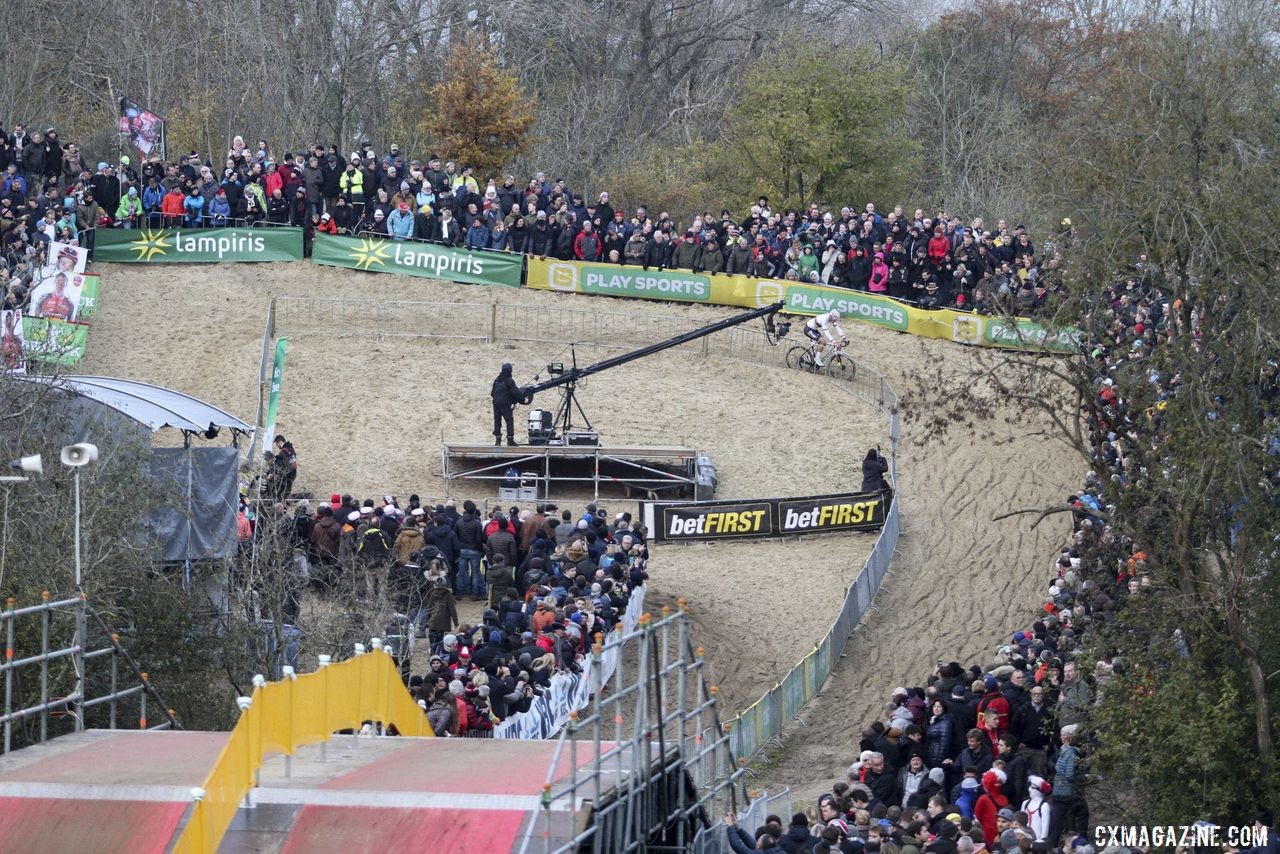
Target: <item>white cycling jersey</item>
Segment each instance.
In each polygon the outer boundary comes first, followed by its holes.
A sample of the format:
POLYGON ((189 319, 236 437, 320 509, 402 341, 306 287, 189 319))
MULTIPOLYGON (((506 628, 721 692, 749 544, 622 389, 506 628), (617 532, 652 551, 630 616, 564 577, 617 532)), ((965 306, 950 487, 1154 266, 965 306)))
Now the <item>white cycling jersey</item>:
POLYGON ((818 333, 829 343, 833 343, 838 340, 842 340, 847 337, 839 322, 831 320, 828 314, 824 313, 809 319, 806 323, 807 328, 818 333))

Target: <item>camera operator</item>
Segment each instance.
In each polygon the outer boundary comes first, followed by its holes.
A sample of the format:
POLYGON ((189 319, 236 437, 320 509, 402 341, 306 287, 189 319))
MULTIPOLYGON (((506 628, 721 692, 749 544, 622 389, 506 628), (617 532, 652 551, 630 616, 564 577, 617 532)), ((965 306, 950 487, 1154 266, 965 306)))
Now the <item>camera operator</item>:
POLYGON ((889 461, 879 453, 879 448, 871 448, 862 462, 862 475, 861 492, 879 492, 888 491, 890 487, 884 475, 889 471, 889 461))
POLYGON ((504 363, 498 376, 493 380, 491 394, 493 405, 493 433, 496 445, 501 445, 502 426, 505 421, 508 445, 513 447, 517 444, 514 437, 513 408, 521 400, 521 393, 512 376, 512 366, 508 363, 504 363))

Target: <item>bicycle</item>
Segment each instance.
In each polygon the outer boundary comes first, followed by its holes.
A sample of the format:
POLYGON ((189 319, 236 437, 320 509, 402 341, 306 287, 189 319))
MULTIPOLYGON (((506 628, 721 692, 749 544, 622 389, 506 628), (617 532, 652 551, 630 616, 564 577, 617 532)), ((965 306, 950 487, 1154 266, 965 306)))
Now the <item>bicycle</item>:
POLYGON ((856 375, 856 364, 852 358, 843 354, 843 348, 849 343, 846 339, 831 345, 823 345, 830 355, 825 364, 819 365, 816 358, 815 344, 798 344, 791 347, 786 354, 787 367, 815 373, 824 368, 827 375, 838 380, 851 381, 856 375))

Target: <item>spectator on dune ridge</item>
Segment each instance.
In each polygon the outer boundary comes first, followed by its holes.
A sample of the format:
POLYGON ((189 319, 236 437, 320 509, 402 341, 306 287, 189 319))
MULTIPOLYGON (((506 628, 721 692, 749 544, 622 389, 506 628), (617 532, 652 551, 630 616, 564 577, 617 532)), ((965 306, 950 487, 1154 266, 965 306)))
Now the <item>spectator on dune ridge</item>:
MULTIPOLYGON (((1090 834, 1090 711, 1113 668, 1106 661, 1086 667, 1080 660, 1085 633, 1150 588, 1147 551, 1112 528, 1104 515, 1112 488, 1124 485, 1132 475, 1122 442, 1146 428, 1130 421, 1123 432, 1117 428, 1126 406, 1111 375, 1137 352, 1149 352, 1170 337, 1187 334, 1166 295, 1153 285, 1147 258, 1134 265, 1134 274, 1100 288, 1097 305, 1108 321, 1107 338, 1090 347, 1100 373, 1096 385, 1104 419, 1090 425, 1094 455, 1110 478, 1091 472, 1073 497, 1075 532, 1052 564, 1042 607, 1034 614, 1010 616, 1015 627, 990 657, 967 666, 955 661, 940 661, 919 687, 895 689, 879 720, 866 729, 861 745, 846 742, 846 749, 862 751, 839 786, 856 795, 811 830, 849 826, 861 844, 883 837, 874 825, 859 825, 856 806, 862 802, 886 816, 890 807, 902 810, 896 818, 880 818, 882 832, 919 852, 992 851, 1001 854, 1089 850, 1076 836, 1090 834), (924 726, 923 751, 909 754, 891 787, 883 770, 888 757, 912 750, 912 726, 924 726), (926 701, 927 719, 920 722, 912 705, 918 696, 926 701)), ((1000 258, 1027 257, 1035 250, 1020 226, 997 225, 992 263, 978 237, 981 220, 956 243, 981 281, 1011 273, 1000 258)), ((949 259, 941 240, 952 225, 922 223, 919 210, 907 233, 930 246, 921 255, 931 278, 949 259)), ((1157 371, 1149 377, 1159 403, 1178 393, 1178 377, 1165 378, 1157 371)), ((1273 378, 1262 383, 1269 401, 1275 399, 1273 378)), ((1069 239, 1071 223, 1064 219, 1062 239, 1069 239)), ((902 220, 886 223, 893 235, 902 220)))
MULTIPOLYGON (((574 259, 632 266, 817 282, 912 301, 926 308, 949 308, 984 313, 1015 312, 1036 317, 1052 307, 1059 289, 1057 243, 1071 238, 1070 220, 1053 239, 1036 242, 1023 226, 1000 220, 990 229, 980 219, 918 209, 909 215, 901 205, 882 215, 873 204, 810 205, 806 210, 773 210, 765 198, 736 217, 731 210, 692 212, 684 225, 665 211, 652 218, 645 204, 621 205, 606 191, 589 195, 538 172, 522 186, 512 174, 482 175, 432 154, 424 162, 396 149, 379 158, 367 142, 344 158, 335 145, 301 144, 277 160, 265 146, 237 148, 236 136, 228 145, 228 156, 216 164, 192 152, 167 165, 152 156, 139 174, 126 165, 118 172, 104 161, 97 176, 84 171, 85 156, 74 143, 63 145, 53 130, 0 136, 0 150, 13 151, 14 177, 7 180, 5 192, 19 205, 29 198, 43 199, 50 185, 59 199, 70 195, 77 206, 90 182, 106 217, 102 227, 123 227, 137 221, 116 216, 122 198, 136 188, 149 223, 198 227, 269 222, 314 227, 333 221, 339 234, 367 234, 399 240, 417 239, 477 250, 521 253, 540 258, 574 259), (164 210, 164 194, 176 187, 185 201, 194 187, 204 201, 198 211, 191 202, 164 210), (218 185, 226 190, 226 210, 214 199, 218 185), (56 164, 46 169, 52 146, 56 148, 56 164)), ((39 220, 44 202, 37 202, 32 218, 39 220)))

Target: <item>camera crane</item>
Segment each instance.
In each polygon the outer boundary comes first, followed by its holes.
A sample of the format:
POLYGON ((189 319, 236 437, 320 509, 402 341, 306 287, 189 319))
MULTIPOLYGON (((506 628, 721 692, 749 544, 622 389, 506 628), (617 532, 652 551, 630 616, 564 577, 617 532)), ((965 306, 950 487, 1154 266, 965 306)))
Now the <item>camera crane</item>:
POLYGON ((771 344, 786 334, 789 323, 774 324, 773 316, 784 307, 785 301, 777 301, 761 308, 730 317, 660 342, 583 367, 577 367, 575 351, 572 366, 566 370, 562 364, 553 363, 547 366, 551 379, 521 387, 521 403, 529 406, 535 394, 554 388, 563 388, 563 394, 554 418, 545 410, 531 410, 529 418, 529 444, 598 444, 598 437, 576 397, 576 387, 578 382, 594 374, 759 318, 765 319, 767 337, 771 344), (586 430, 575 432, 572 423, 574 409, 586 424, 586 430))

